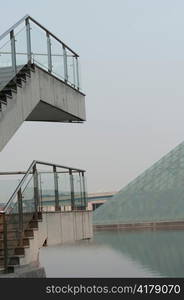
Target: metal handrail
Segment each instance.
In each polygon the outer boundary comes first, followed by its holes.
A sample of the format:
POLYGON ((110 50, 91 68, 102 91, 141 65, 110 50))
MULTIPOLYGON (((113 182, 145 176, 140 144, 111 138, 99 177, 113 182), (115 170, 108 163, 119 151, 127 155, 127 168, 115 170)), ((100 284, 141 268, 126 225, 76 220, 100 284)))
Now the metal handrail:
POLYGON ((25 175, 19 183, 17 187, 6 204, 4 207, 3 211, 6 211, 8 207, 9 204, 16 195, 18 191, 25 181, 33 167, 34 166, 35 166, 36 161, 34 160, 31 164, 27 171, 25 175))
POLYGON ((24 21, 29 19, 30 20, 40 27, 41 28, 55 39, 60 43, 66 48, 70 51, 77 57, 79 57, 79 55, 68 46, 61 40, 57 37, 45 27, 29 15, 27 14, 17 22, 2 34, 0 36, 0 41, 6 36, 9 34, 10 34, 11 31, 16 29, 16 27, 17 27, 24 21))
POLYGON ((13 25, 7 30, 2 34, 0 36, 0 41, 13 30, 18 26, 24 21, 28 18, 29 18, 29 16, 27 13, 26 15, 13 25))
MULTIPOLYGON (((34 51, 33 55, 38 56, 46 56, 49 54, 45 53, 35 53, 34 51)), ((16 52, 16 55, 27 55, 27 53, 25 52, 16 52)), ((11 52, 5 51, 0 51, 0 55, 3 54, 11 54, 11 52)), ((59 54, 52 54, 52 56, 58 57, 62 57, 65 55, 59 54)), ((67 55, 67 57, 73 57, 73 55, 67 55)))
POLYGON ((61 168, 71 170, 72 172, 72 170, 80 172, 85 172, 85 170, 71 167, 64 166, 57 164, 50 163, 46 162, 38 161, 34 160, 29 167, 26 173, 23 177, 19 183, 17 187, 13 193, 4 207, 3 210, 5 213, 7 210, 9 205, 14 198, 15 197, 22 186, 27 178, 32 172, 33 167, 37 165, 37 164, 49 166, 61 168))
MULTIPOLYGON (((28 172, 26 171, 6 171, 4 172, 0 172, 0 176, 11 175, 24 175, 28 172)), ((45 174, 53 173, 52 171, 40 171, 37 173, 42 174, 47 173, 45 174)), ((65 171, 57 171, 57 174, 63 173, 65 174, 69 172, 65 171)), ((77 172, 76 170, 72 169, 72 171, 74 171, 73 173, 77 172)), ((30 172, 30 174, 33 174, 33 172, 30 172)))
POLYGON ((59 42, 66 48, 70 51, 77 57, 79 57, 79 55, 75 52, 68 46, 62 41, 51 32, 38 22, 33 18, 30 16, 26 17, 31 20, 41 28, 54 38, 59 42))

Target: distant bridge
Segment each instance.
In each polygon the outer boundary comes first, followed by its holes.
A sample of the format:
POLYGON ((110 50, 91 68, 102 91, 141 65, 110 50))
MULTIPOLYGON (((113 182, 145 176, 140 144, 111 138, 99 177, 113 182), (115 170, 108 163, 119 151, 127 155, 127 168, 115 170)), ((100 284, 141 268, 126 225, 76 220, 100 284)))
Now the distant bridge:
MULTIPOLYGON (((112 198, 116 192, 104 192, 102 193, 91 193, 86 197, 87 203, 87 208, 89 211, 93 210, 93 211, 106 202, 112 198)), ((55 199, 54 195, 50 194, 51 195, 42 195, 42 200, 43 210, 46 211, 54 211, 55 209, 55 199)), ((61 208, 61 211, 69 211, 71 210, 70 195, 63 195, 59 194, 59 204, 61 208)), ((75 197, 75 201, 80 202, 80 195, 76 195, 75 197)))
POLYGON ((102 193, 92 193, 88 194, 88 209, 90 210, 94 210, 98 208, 98 207, 102 205, 107 201, 111 199, 116 193, 117 192, 104 192, 102 193))

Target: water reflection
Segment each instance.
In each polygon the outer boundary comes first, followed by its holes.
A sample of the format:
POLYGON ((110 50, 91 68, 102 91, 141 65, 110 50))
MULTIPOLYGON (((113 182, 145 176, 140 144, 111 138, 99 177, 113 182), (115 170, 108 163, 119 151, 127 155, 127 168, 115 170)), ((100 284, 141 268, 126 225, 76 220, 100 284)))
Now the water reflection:
POLYGON ((41 265, 45 267, 47 277, 91 277, 152 277, 153 273, 150 272, 144 268, 138 263, 134 262, 131 258, 123 254, 118 252, 110 247, 106 245, 99 245, 91 243, 86 243, 85 241, 72 245, 65 246, 59 245, 52 247, 45 248, 41 249, 40 258, 41 265))
POLYGON ((117 251, 122 253, 123 255, 127 255, 131 260, 136 262, 140 264, 144 267, 162 276, 169 277, 184 277, 184 231, 147 231, 125 232, 98 232, 95 237, 95 241, 99 244, 104 244, 111 247, 117 251))
POLYGON ((68 245, 59 245, 51 247, 42 248, 40 252, 40 262, 45 268, 47 277, 184 277, 184 231, 144 231, 128 232, 104 231, 96 233, 93 240, 89 241, 82 241, 68 245))

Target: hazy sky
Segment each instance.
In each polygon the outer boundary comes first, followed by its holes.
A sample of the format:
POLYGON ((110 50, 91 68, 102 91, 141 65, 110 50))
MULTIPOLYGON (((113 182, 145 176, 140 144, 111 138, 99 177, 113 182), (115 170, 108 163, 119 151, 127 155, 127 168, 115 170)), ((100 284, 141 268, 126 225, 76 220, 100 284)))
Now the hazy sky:
POLYGON ((0 170, 26 170, 33 159, 53 162, 86 169, 88 177, 88 191, 117 191, 123 186, 179 143, 184 140, 184 1, 176 0, 90 0, 37 0, 25 1, 19 0, 13 1, 7 0, 1 2, 0 34, 24 15, 29 14, 49 29, 80 54, 82 81, 83 88, 86 94, 87 121, 83 124, 41 123, 25 122, 0 154, 0 170))

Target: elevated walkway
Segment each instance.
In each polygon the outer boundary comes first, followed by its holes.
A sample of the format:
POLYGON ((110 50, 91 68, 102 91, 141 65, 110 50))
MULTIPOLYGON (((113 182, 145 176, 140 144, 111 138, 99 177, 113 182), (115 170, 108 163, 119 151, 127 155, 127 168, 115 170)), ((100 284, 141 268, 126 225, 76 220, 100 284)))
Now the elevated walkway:
POLYGON ((69 122, 82 122, 86 119, 85 112, 85 95, 81 92, 79 79, 78 60, 78 55, 59 39, 31 17, 27 15, 13 26, 6 32, 0 36, 0 152, 24 121, 69 122))

